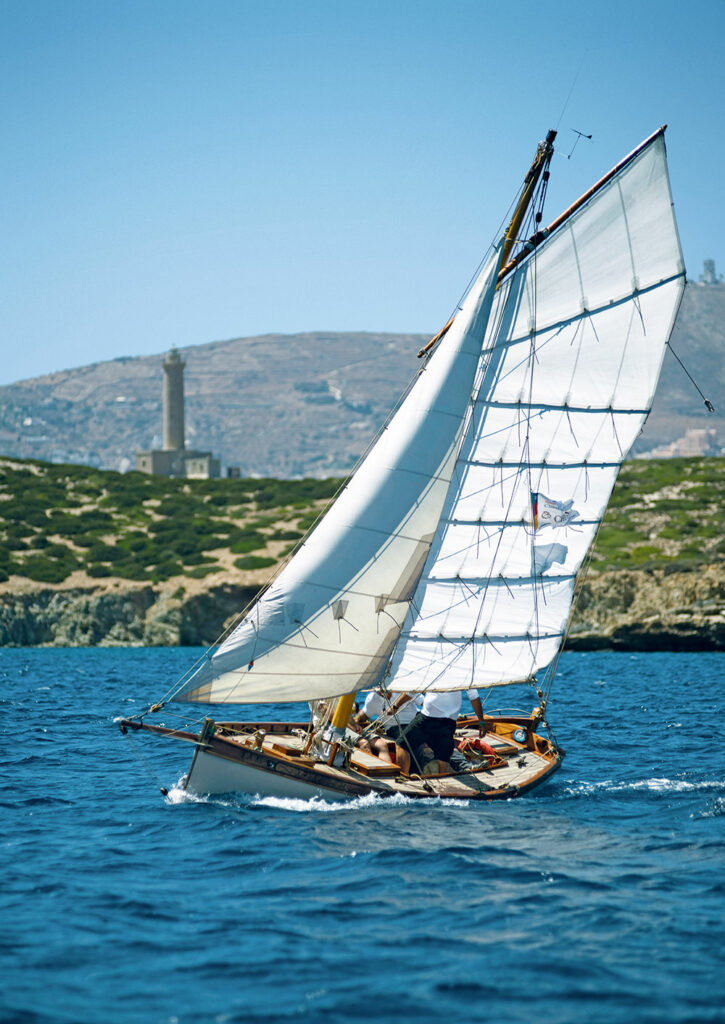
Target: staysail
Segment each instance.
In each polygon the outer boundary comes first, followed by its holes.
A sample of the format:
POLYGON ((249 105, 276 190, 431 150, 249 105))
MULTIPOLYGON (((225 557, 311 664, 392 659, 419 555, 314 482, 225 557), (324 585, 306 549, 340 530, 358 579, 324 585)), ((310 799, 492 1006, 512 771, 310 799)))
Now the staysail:
POLYGON ((500 267, 501 249, 493 253, 469 292, 453 326, 417 378, 405 400, 325 517, 235 630, 174 695, 176 700, 233 703, 300 700, 333 696, 376 684, 385 670, 435 533, 458 453, 500 267))
POLYGON ((684 267, 672 205, 663 134, 659 134, 504 280, 495 301, 477 375, 472 424, 463 441, 439 526, 392 660, 388 685, 394 691, 450 690, 528 680, 554 659, 563 640, 577 573, 600 524, 621 463, 641 429, 651 407, 665 349, 685 285, 684 267))

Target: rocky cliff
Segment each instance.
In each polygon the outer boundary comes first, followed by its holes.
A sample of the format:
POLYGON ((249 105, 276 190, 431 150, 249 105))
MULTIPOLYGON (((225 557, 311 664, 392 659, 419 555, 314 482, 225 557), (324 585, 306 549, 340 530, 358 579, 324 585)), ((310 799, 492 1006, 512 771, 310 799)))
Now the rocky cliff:
POLYGON ((0 593, 0 646, 127 646, 210 645, 218 638, 225 624, 241 611, 255 594, 257 588, 231 585, 214 587, 208 590, 189 594, 181 587, 114 584, 110 586, 63 589, 38 586, 19 592, 0 593))
POLYGON ((575 609, 567 643, 569 649, 617 648, 627 650, 725 650, 725 568, 720 564, 704 567, 697 571, 671 572, 661 569, 623 570, 592 572, 584 579, 575 609))
MULTIPOLYGON (((255 588, 236 585, 215 586, 205 591, 188 592, 181 586, 113 584, 103 586, 65 589, 37 586, 18 592, 0 593, 0 646, 34 646, 211 645, 255 594, 255 588)), ((567 642, 568 649, 683 650, 725 650, 725 567, 721 564, 686 572, 654 569, 591 571, 583 583, 567 642)))

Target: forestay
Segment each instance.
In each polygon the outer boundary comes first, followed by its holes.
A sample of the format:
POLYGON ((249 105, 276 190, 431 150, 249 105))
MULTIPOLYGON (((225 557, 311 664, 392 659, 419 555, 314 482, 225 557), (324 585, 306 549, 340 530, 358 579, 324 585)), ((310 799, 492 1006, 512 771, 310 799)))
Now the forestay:
POLYGON ((577 573, 598 529, 618 472, 651 407, 665 349, 684 287, 684 269, 670 193, 663 135, 659 135, 539 247, 502 285, 497 294, 474 387, 474 417, 464 438, 436 535, 393 657, 389 685, 394 691, 449 690, 527 680, 554 659, 563 641, 577 573), (546 519, 535 517, 537 502, 546 519))
POLYGON ((398 410, 325 517, 231 635, 202 665, 174 696, 180 700, 237 703, 301 700, 333 696, 374 685, 384 672, 409 607, 410 597, 422 571, 442 510, 461 441, 499 271, 500 251, 484 267, 452 326, 421 373, 398 410))

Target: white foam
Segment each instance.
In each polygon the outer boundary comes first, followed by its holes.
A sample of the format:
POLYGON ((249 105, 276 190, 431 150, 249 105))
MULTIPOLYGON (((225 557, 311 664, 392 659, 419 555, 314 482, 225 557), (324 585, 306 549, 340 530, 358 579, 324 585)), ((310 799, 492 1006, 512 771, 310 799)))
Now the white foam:
POLYGON ((235 808, 238 806, 235 802, 221 799, 220 797, 193 793, 188 791, 184 787, 185 777, 183 774, 167 793, 165 799, 167 804, 173 805, 190 804, 212 804, 216 806, 235 808))
POLYGON ((682 792, 716 790, 725 790, 725 781, 719 780, 708 780, 697 782, 691 782, 683 780, 653 777, 649 779, 637 780, 616 783, 611 780, 607 780, 591 783, 582 783, 578 785, 569 787, 564 791, 568 795, 581 795, 592 794, 599 791, 616 793, 621 792, 646 790, 652 792, 682 792))
POLYGON ((382 806, 398 806, 411 804, 419 802, 399 794, 388 797, 379 797, 374 792, 348 801, 340 802, 329 802, 315 796, 308 799, 275 797, 270 796, 254 798, 252 802, 254 806, 263 806, 298 813, 327 813, 365 810, 373 808, 378 809, 382 806))
POLYGON ((165 798, 167 803, 173 805, 188 803, 204 803, 208 802, 206 798, 186 791, 182 786, 183 776, 168 792, 165 798))
POLYGON ((716 797, 706 808, 697 813, 690 814, 690 817, 694 819, 696 818, 703 819, 725 816, 725 798, 721 797, 716 797))

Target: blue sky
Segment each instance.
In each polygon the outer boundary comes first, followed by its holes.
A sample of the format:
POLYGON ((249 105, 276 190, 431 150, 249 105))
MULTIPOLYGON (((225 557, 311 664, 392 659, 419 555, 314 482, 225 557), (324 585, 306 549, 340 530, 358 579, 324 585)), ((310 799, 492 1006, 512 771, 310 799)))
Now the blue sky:
POLYGON ((5 113, 0 182, 2 201, 2 383, 100 360, 252 334, 314 330, 435 331, 445 322, 510 203, 539 141, 551 126, 561 130, 544 220, 550 219, 647 135, 666 121, 672 184, 688 272, 696 280, 704 257, 714 257, 725 272, 724 152, 725 0, 576 2, 502 4, 468 0, 304 0, 196 0, 4 0, 0 10, 0 82, 5 113), (566 159, 575 138, 572 127, 594 135, 566 159))

